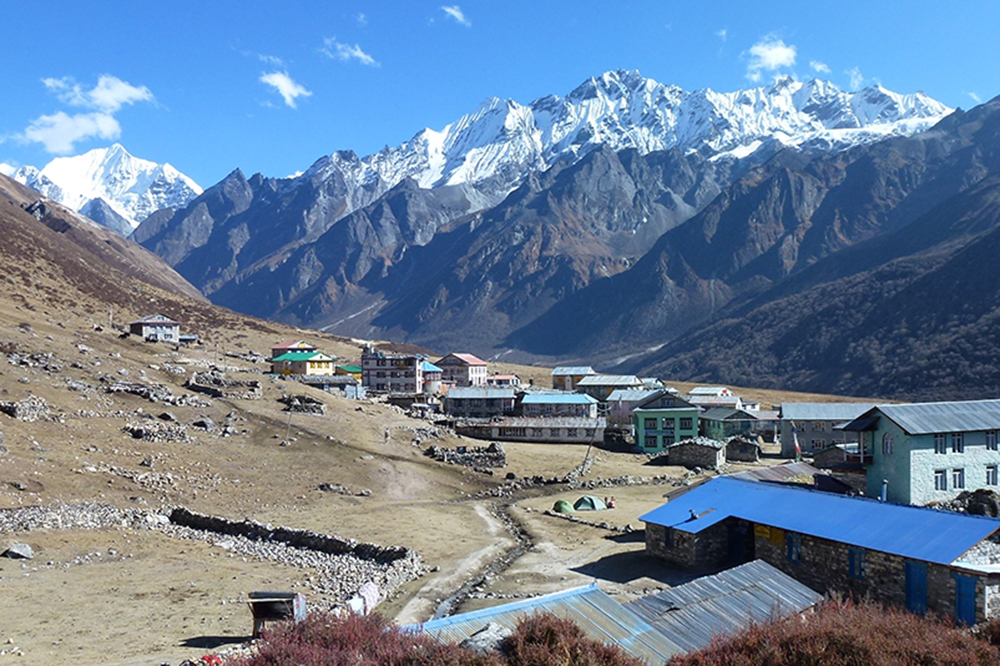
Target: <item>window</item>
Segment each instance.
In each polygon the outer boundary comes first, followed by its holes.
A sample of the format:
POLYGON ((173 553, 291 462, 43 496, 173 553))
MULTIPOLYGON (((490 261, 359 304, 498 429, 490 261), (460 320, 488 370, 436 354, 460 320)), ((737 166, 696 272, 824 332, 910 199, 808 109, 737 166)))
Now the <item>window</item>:
POLYGON ((657 427, 657 418, 644 418, 644 429, 649 430, 655 430, 657 427))
POLYGON ((675 425, 676 421, 672 418, 668 418, 664 417, 662 421, 662 428, 666 433, 673 434, 675 430, 675 425))
POLYGON ((787 533, 786 537, 787 557, 789 562, 801 562, 802 556, 802 542, 801 535, 789 533, 787 533))
POLYGON ((692 418, 681 418, 679 424, 679 428, 683 430, 691 430, 693 427, 693 422, 692 418))
POLYGON ((645 448, 649 449, 650 448, 654 449, 658 447, 658 437, 655 435, 646 435, 644 440, 645 444, 645 448))
POLYGON ((964 453, 964 433, 951 433, 951 445, 952 453, 964 453))
POLYGON ((664 439, 664 446, 669 446, 675 443, 675 438, 672 436, 664 436, 663 441, 664 439))
POLYGON ((862 579, 865 577, 865 550, 856 548, 850 548, 848 553, 849 555, 849 574, 851 578, 862 579))
POLYGON ((935 453, 940 454, 946 454, 946 445, 945 434, 939 433, 934 435, 935 453))
POLYGON ((998 450, 997 433, 994 429, 986 432, 986 448, 989 450, 996 451, 998 450))
POLYGON ((892 433, 884 433, 882 440, 882 453, 886 455, 893 453, 893 449, 894 439, 892 433))
POLYGON ((998 485, 998 465, 990 465, 986 467, 986 485, 990 486, 994 486, 998 485))
POLYGON ((936 470, 934 473, 935 486, 935 490, 947 490, 947 474, 946 470, 936 470))
POLYGON ((964 468, 957 468, 952 470, 952 484, 954 489, 961 489, 965 487, 965 481, 964 468))

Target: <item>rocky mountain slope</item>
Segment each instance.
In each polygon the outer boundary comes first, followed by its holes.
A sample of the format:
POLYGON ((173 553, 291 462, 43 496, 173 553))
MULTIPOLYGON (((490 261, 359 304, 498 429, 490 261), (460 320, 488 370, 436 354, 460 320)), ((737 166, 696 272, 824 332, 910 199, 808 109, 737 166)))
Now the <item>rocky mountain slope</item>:
POLYGON ((165 208, 181 208, 203 192, 201 187, 169 164, 158 164, 132 156, 119 143, 106 148, 99 148, 77 156, 56 158, 40 170, 30 165, 3 171, 13 179, 125 236, 129 234, 152 213, 165 208))
POLYGON ((689 92, 619 70, 589 80, 565 97, 548 96, 526 105, 493 99, 440 132, 425 130, 401 146, 362 158, 343 151, 321 159, 299 178, 278 180, 234 172, 181 211, 156 213, 135 231, 134 238, 167 260, 215 302, 254 314, 343 333, 406 338, 441 347, 459 339, 483 350, 596 279, 620 273, 646 253, 660 235, 695 214, 737 177, 782 150, 824 154, 889 136, 906 135, 932 125, 950 110, 922 94, 900 95, 876 87, 848 94, 825 82, 781 80, 767 87, 731 93, 689 92))

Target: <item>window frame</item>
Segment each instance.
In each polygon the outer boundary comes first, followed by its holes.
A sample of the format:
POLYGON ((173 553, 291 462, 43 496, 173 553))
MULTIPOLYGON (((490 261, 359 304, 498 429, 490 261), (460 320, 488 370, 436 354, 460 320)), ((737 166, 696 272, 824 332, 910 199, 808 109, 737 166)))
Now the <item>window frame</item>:
POLYGON ((866 560, 865 553, 865 549, 859 548, 848 548, 848 572, 850 578, 862 580, 865 579, 866 560))
POLYGON ((954 490, 960 490, 965 488, 965 468, 952 468, 952 486, 954 490))
POLYGON ((936 491, 948 491, 948 474, 946 469, 934 470, 934 486, 936 491))
POLYGON ((798 563, 802 563, 802 538, 800 534, 790 533, 786 533, 786 557, 789 562, 798 563))
POLYGON ((986 449, 992 451, 996 451, 1000 450, 1000 447, 998 447, 997 434, 997 430, 989 430, 985 432, 986 449))
POLYGON ((964 433, 960 432, 951 433, 951 452, 960 454, 964 452, 965 448, 964 441, 964 433))
POLYGON ((995 486, 1000 485, 1000 466, 996 465, 987 465, 986 470, 986 486, 995 486))
POLYGON ((934 433, 934 448, 936 454, 947 454, 947 441, 945 433, 934 433))
POLYGON ((885 455, 890 455, 893 453, 894 443, 894 437, 892 433, 887 432, 883 434, 882 443, 882 453, 885 455))

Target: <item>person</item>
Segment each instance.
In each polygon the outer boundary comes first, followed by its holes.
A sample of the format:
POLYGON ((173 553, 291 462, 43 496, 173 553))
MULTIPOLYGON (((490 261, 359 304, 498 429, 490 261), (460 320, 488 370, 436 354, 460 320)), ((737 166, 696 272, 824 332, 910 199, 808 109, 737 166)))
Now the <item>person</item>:
POLYGON ((611 496, 609 501, 607 504, 608 507, 613 509, 616 505, 616 501, 614 496, 611 496))

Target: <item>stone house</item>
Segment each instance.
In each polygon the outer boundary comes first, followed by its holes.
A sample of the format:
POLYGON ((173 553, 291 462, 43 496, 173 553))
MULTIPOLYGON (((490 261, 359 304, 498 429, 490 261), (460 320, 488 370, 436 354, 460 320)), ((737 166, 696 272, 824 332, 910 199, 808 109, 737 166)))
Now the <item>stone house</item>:
POLYGON ((180 341, 180 324, 161 313, 157 313, 143 317, 128 324, 130 334, 138 336, 147 341, 162 342, 172 342, 176 343, 180 341))
POLYGON ((336 358, 319 351, 308 351, 304 352, 287 352, 271 360, 271 370, 272 374, 291 375, 308 375, 331 376, 335 374, 334 367, 336 358))
POLYGON ((474 420, 466 419, 455 424, 456 433, 466 436, 489 440, 533 442, 540 443, 564 443, 591 444, 603 442, 606 420, 602 417, 597 418, 548 416, 543 417, 516 416, 474 420))
POLYGON ((633 411, 633 418, 636 446, 644 452, 660 452, 679 440, 696 438, 698 431, 698 422, 700 409, 679 396, 663 390, 642 401, 633 411))
POLYGON ((433 363, 442 369, 442 381, 460 387, 477 386, 486 386, 487 382, 488 366, 487 362, 470 353, 451 353, 433 363))
POLYGON ((422 367, 425 359, 423 355, 395 353, 379 351, 368 348, 363 353, 361 358, 362 374, 362 385, 370 391, 412 394, 422 393, 424 382, 422 367))
POLYGON ((725 460, 728 462, 759 462, 761 454, 761 447, 756 438, 751 438, 740 435, 736 435, 728 438, 725 442, 725 460))
POLYGON ((577 393, 559 392, 531 392, 523 394, 519 403, 521 414, 526 417, 581 417, 595 419, 598 415, 598 401, 589 395, 577 393))
POLYGON ((690 469, 697 468, 717 470, 725 466, 726 458, 726 448, 722 442, 702 437, 691 439, 686 439, 667 446, 667 458, 668 464, 686 467, 690 469))
POLYGON ((464 418, 489 418, 514 414, 516 397, 514 388, 488 387, 454 387, 449 390, 444 401, 445 412, 449 415, 464 418))
POLYGON ((553 369, 551 373, 554 390, 574 391, 578 382, 585 377, 596 374, 595 370, 589 366, 560 366, 553 369))
POLYGON ((781 452, 783 457, 791 458, 796 456, 796 441, 801 452, 809 453, 827 448, 831 445, 857 443, 858 439, 856 434, 843 431, 841 427, 873 407, 875 403, 782 403, 779 408, 781 452))
POLYGON ((879 497, 885 482, 888 501, 920 505, 950 499, 964 491, 982 488, 1000 491, 1000 444, 997 439, 1000 428, 1000 400, 965 401, 882 405, 873 407, 845 426, 844 430, 858 437, 865 456, 867 483, 866 495, 879 497))
POLYGON ((704 568, 735 565, 758 557, 820 593, 831 592, 870 597, 877 602, 900 606, 918 613, 934 612, 971 624, 1000 615, 1000 520, 876 501, 784 485, 777 485, 721 476, 674 496, 668 503, 640 517, 646 524, 646 551, 683 568, 704 568))

